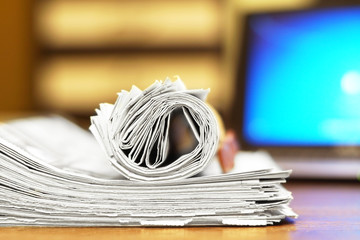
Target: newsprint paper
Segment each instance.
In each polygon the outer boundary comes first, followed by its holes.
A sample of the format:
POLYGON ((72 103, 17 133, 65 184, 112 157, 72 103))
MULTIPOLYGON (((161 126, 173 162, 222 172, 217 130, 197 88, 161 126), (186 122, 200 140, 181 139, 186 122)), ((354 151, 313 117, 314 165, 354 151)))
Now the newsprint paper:
POLYGON ((292 198, 291 193, 281 186, 291 172, 261 165, 247 171, 246 159, 270 157, 264 153, 239 153, 236 158, 234 171, 223 175, 216 165, 217 161, 215 156, 220 135, 216 118, 205 102, 209 90, 187 90, 180 79, 173 82, 168 79, 163 82, 156 82, 144 91, 134 87, 129 92, 121 91, 115 104, 101 104, 96 116, 91 118, 90 132, 59 116, 34 117, 10 121, 0 126, 0 226, 181 226, 222 225, 255 226, 269 225, 279 222, 286 217, 297 217, 288 205, 292 198), (183 132, 191 132, 190 145, 182 146, 189 140, 177 141, 183 132), (175 121, 177 115, 182 121, 175 121))

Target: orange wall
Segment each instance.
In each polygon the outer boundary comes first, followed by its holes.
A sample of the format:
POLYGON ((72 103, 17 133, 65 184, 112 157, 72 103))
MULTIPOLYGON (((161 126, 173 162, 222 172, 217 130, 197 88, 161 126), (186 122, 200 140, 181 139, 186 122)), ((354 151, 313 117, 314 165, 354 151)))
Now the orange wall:
POLYGON ((31 73, 31 53, 32 49, 31 32, 31 5, 32 1, 28 0, 9 0, 4 1, 0 1, 0 14, 1 18, 0 25, 0 111, 18 111, 31 109, 30 93, 31 91, 30 85, 31 73))

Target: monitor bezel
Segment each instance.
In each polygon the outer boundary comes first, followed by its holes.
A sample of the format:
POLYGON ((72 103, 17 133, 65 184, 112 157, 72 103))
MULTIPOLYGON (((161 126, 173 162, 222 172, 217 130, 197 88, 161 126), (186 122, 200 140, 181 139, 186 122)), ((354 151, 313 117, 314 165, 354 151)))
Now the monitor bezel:
POLYGON ((235 89, 236 90, 233 103, 232 120, 231 124, 237 134, 242 150, 251 150, 251 151, 260 149, 265 150, 271 153, 275 153, 299 151, 308 152, 316 149, 320 153, 333 153, 337 155, 344 155, 352 157, 360 157, 360 145, 292 145, 276 145, 272 144, 264 145, 255 145, 247 141, 243 134, 244 130, 244 122, 245 98, 246 80, 248 65, 249 46, 250 42, 249 35, 250 31, 249 20, 254 16, 266 14, 289 14, 293 13, 318 11, 351 7, 360 7, 360 3, 354 4, 350 3, 346 2, 339 4, 328 6, 320 5, 322 4, 303 9, 293 10, 267 11, 248 13, 242 16, 239 16, 244 25, 243 30, 239 32, 239 39, 241 39, 241 46, 239 46, 238 59, 236 67, 236 75, 235 80, 236 84, 235 89))

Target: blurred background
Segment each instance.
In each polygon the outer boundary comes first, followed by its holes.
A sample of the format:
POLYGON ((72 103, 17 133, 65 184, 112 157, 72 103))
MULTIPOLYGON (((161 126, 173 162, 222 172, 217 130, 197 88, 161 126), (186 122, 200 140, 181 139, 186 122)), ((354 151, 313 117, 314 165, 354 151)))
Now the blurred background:
POLYGON ((319 4, 328 5, 336 4, 340 1, 295 0, 289 1, 279 0, 111 0, 14 0, 0 2, 0 10, 2 18, 0 28, 1 33, 0 44, 0 112, 1 116, 43 112, 56 112, 89 122, 88 117, 94 114, 94 109, 102 102, 115 102, 117 92, 135 85, 143 89, 156 80, 161 80, 178 74, 189 88, 212 88, 208 100, 228 122, 235 93, 235 76, 242 38, 243 18, 248 13, 275 10, 305 9, 319 4))

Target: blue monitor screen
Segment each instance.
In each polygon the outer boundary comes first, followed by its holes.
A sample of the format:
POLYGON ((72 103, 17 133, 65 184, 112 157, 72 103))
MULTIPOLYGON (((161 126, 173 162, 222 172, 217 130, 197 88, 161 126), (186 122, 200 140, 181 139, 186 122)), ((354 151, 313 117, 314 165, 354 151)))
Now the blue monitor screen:
POLYGON ((248 143, 257 146, 280 146, 284 145, 307 146, 360 145, 360 7, 342 7, 344 8, 322 9, 283 13, 254 14, 249 17, 248 26, 247 64, 244 102, 243 137, 248 143))

